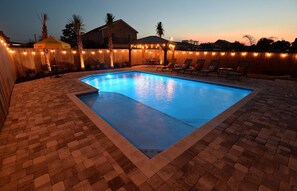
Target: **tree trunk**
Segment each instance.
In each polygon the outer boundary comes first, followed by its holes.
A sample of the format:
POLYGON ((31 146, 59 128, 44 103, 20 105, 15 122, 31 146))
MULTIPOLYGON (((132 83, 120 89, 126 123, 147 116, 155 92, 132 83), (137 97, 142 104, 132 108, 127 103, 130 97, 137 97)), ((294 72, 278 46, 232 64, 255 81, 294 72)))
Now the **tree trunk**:
POLYGON ((114 68, 113 53, 113 47, 112 36, 111 31, 109 28, 108 35, 108 45, 109 49, 110 63, 110 67, 113 68, 114 68))
POLYGON ((84 60, 82 50, 83 52, 83 49, 82 40, 80 35, 78 35, 77 40, 78 49, 80 62, 81 68, 82 69, 84 70, 85 68, 84 60))
POLYGON ((50 63, 49 54, 50 54, 48 49, 44 49, 45 62, 47 66, 49 71, 51 71, 51 67, 50 63))

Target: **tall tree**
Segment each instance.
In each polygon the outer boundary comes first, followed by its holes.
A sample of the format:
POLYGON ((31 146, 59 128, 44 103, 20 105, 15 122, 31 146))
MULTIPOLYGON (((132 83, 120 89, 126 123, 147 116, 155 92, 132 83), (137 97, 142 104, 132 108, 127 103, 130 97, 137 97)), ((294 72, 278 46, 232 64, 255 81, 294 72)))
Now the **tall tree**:
MULTIPOLYGON (((164 37, 164 29, 162 23, 163 22, 158 22, 156 26, 156 33, 161 39, 162 37, 163 35, 164 37)), ((159 49, 159 54, 160 64, 162 64, 162 58, 161 54, 162 48, 160 44, 159 49)))
POLYGON ((272 39, 268 38, 262 38, 257 42, 257 46, 256 44, 258 51, 270 51, 271 49, 271 45, 274 41, 272 39))
POLYGON ((283 40, 279 40, 271 44, 271 47, 273 51, 278 51, 283 52, 288 51, 291 45, 291 43, 287 41, 283 40))
POLYGON ((292 42, 290 50, 291 48, 291 51, 297 51, 297 39, 296 37, 294 42, 292 42))
POLYGON ((163 35, 164 37, 164 29, 162 23, 163 22, 158 22, 156 26, 156 32, 159 37, 162 38, 163 35))
POLYGON ((48 17, 46 13, 42 13, 39 18, 42 24, 42 40, 46 39, 47 38, 48 38, 47 23, 46 23, 48 19, 48 17))
POLYGON ((71 18, 70 23, 72 23, 73 27, 76 37, 77 47, 79 55, 80 61, 81 69, 85 69, 85 67, 83 55, 83 47, 82 40, 81 36, 83 31, 84 31, 84 26, 82 18, 78 15, 74 15, 76 14, 72 15, 72 20, 71 18))
POLYGON ((112 27, 114 20, 115 17, 111 13, 107 13, 105 20, 107 26, 108 32, 108 44, 110 59, 110 67, 113 68, 114 68, 113 53, 113 46, 112 31, 112 27))
POLYGON ((250 46, 254 45, 256 41, 254 37, 250 35, 245 35, 241 38, 245 38, 248 42, 249 47, 250 46))
POLYGON ((70 44, 72 48, 77 46, 77 38, 76 34, 74 30, 74 27, 72 22, 71 22, 65 25, 65 29, 62 30, 63 35, 60 38, 61 40, 70 44))
MULTIPOLYGON (((46 13, 42 13, 39 17, 39 19, 42 25, 42 40, 44 40, 48 38, 47 23, 48 17, 46 13)), ((43 50, 45 54, 44 53, 45 58, 45 62, 50 72, 51 70, 50 61, 49 57, 49 53, 48 49, 45 49, 43 50)))

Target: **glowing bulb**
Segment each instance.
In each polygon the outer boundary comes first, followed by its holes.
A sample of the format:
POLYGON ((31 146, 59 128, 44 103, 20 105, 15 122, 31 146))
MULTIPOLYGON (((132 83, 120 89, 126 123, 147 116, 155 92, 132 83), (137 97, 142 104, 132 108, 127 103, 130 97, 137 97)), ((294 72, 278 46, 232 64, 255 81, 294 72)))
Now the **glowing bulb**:
POLYGON ((248 54, 245 52, 244 52, 240 55, 245 56, 248 54))
POLYGON ((24 55, 27 55, 27 52, 23 52, 24 55))
POLYGON ((222 51, 221 56, 225 56, 225 52, 223 52, 222 51))
POLYGON ((204 54, 205 55, 207 55, 209 53, 205 51, 204 54))
POLYGON ((272 54, 270 53, 266 53, 266 55, 267 57, 271 57, 272 54))
POLYGON ((37 54, 33 51, 32 54, 33 55, 37 54))
POLYGON ((232 51, 231 56, 235 56, 235 52, 233 52, 232 51))
POLYGON ((196 55, 199 55, 199 52, 196 52, 196 55))
POLYGON ((216 54, 216 52, 212 52, 212 56, 215 56, 216 54))
POLYGON ((93 51, 90 53, 93 55, 96 53, 93 51))
POLYGON ((63 54, 66 54, 66 51, 62 51, 63 54))
POLYGON ((44 55, 44 52, 42 51, 39 53, 42 55, 44 55))
POLYGON ((85 54, 87 52, 83 51, 82 50, 82 54, 85 54))
POLYGON ((257 55, 258 57, 258 53, 254 52, 256 53, 252 54, 256 57, 257 55))
POLYGON ((287 57, 287 53, 282 53, 281 56, 283 58, 287 57))
POLYGON ((72 54, 76 54, 76 51, 72 51, 72 54))

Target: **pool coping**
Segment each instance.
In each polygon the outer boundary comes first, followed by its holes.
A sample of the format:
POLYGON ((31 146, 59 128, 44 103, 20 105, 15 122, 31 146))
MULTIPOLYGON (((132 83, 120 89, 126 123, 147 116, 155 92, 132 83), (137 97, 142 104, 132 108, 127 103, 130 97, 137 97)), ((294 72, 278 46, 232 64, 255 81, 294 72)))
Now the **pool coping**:
POLYGON ((161 75, 163 76, 176 78, 194 81, 199 82, 208 83, 226 86, 231 87, 247 89, 252 91, 251 93, 229 108, 191 133, 174 144, 151 159, 146 156, 126 139, 121 135, 114 129, 103 119, 91 109, 77 97, 79 95, 97 92, 99 90, 79 80, 82 78, 75 80, 79 83, 87 87, 89 90, 67 94, 70 99, 74 102, 89 119, 111 140, 136 167, 148 178, 152 177, 156 173, 188 149, 206 135, 230 116, 241 107, 257 95, 261 90, 260 88, 254 88, 223 83, 217 82, 212 82, 184 77, 167 75, 157 73, 145 72, 136 70, 126 71, 127 72, 138 72, 161 75))

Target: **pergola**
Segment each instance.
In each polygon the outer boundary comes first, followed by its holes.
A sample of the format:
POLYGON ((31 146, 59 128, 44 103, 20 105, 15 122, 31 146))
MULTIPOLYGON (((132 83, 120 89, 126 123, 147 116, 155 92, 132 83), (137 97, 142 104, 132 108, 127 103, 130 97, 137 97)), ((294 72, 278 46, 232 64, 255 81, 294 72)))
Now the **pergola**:
POLYGON ((164 64, 168 63, 167 62, 167 51, 171 49, 174 50, 175 46, 173 42, 167 40, 159 37, 157 36, 148 36, 134 41, 129 44, 129 64, 131 67, 131 63, 132 55, 131 56, 132 49, 157 49, 159 48, 163 50, 164 52, 164 64))

